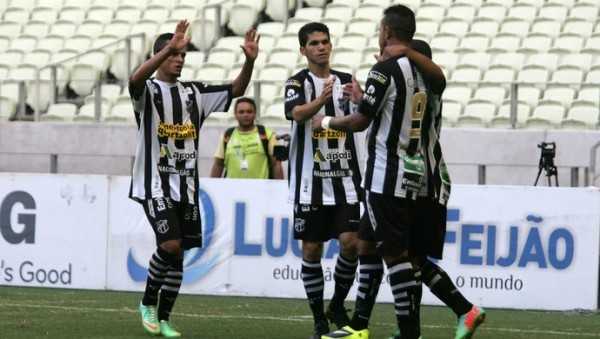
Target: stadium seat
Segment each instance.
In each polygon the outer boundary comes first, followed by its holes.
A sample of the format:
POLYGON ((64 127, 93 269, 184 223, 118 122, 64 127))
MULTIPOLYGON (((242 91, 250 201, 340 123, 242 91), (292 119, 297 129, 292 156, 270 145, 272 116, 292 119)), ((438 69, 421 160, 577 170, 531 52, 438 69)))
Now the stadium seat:
POLYGON ((347 23, 353 18, 354 8, 345 4, 333 3, 327 6, 323 14, 323 19, 333 19, 342 21, 347 23))
MULTIPOLYGON (((490 122, 490 127, 495 128, 508 128, 512 127, 511 120, 511 103, 510 98, 509 100, 505 100, 499 108, 497 115, 492 118, 490 122)), ((520 127, 524 125, 531 112, 531 107, 526 103, 522 101, 517 101, 517 127, 520 127)))
POLYGON ((426 3, 441 6, 447 8, 451 6, 454 0, 427 0, 426 3))
POLYGON ((50 105, 46 113, 39 116, 41 121, 56 121, 67 122, 72 121, 75 116, 77 112, 77 105, 70 103, 56 103, 50 105))
POLYGON ((298 51, 299 45, 297 34, 291 34, 287 33, 278 38, 277 41, 274 47, 276 49, 286 49, 292 51, 298 51))
MULTIPOLYGON (((362 54, 351 49, 338 48, 334 50, 332 58, 332 63, 339 66, 343 65, 353 70, 357 68, 361 63, 362 58, 362 54)), ((354 72, 349 72, 352 73, 354 72)))
POLYGON ((561 48, 568 49, 570 53, 579 53, 580 50, 583 49, 585 38, 582 36, 572 33, 564 33, 559 36, 555 38, 553 48, 559 49, 561 48))
POLYGON ((569 11, 569 7, 555 3, 553 4, 546 4, 540 8, 537 17, 541 19, 545 19, 557 21, 564 22, 567 17, 569 11))
POLYGON ((555 54, 543 53, 538 54, 533 54, 528 57, 525 66, 536 66, 544 68, 550 70, 555 70, 558 65, 559 59, 559 55, 555 54))
POLYGON ((457 122, 458 118, 462 113, 462 104, 454 101, 444 99, 442 109, 442 115, 443 123, 446 127, 447 125, 453 126, 457 122))
POLYGON ((460 41, 460 37, 456 35, 448 33, 438 33, 430 40, 430 45, 436 49, 447 52, 451 52, 455 50, 458 46, 460 41))
POLYGON ((37 41, 36 49, 56 51, 62 49, 64 45, 64 39, 62 36, 52 35, 47 35, 37 41))
POLYGON ((383 3, 381 2, 385 3, 385 1, 373 0, 333 0, 332 3, 335 4, 340 4, 344 5, 349 6, 355 9, 359 7, 362 4, 373 4, 377 5, 383 3))
MULTIPOLYGON (((475 52, 471 53, 467 53, 463 54, 460 58, 460 64, 466 66, 474 66, 480 69, 480 70, 484 70, 488 68, 491 62, 491 54, 479 52, 475 52)), ((435 61, 435 56, 434 59, 435 61)))
MULTIPOLYGON (((78 35, 74 35, 66 39, 64 43, 63 48, 75 50, 82 52, 88 50, 92 45, 92 38, 88 36, 78 35)), ((95 42, 97 41, 96 39, 95 42)))
POLYGON ((115 104, 110 110, 110 111, 103 120, 104 122, 127 123, 135 123, 135 117, 133 113, 133 109, 131 103, 123 103, 119 104, 115 104))
POLYGON ((258 18, 258 14, 257 10, 253 7, 248 5, 239 4, 235 4, 232 8, 230 14, 229 22, 227 23, 227 27, 233 31, 236 35, 243 36, 247 30, 251 28, 254 25, 258 18))
POLYGON ((521 44, 521 37, 517 35, 510 33, 501 33, 494 37, 490 41, 490 48, 494 49, 495 48, 504 50, 508 52, 513 52, 517 50, 521 44))
POLYGON ((594 86, 590 87, 583 87, 583 88, 579 90, 577 97, 578 100, 589 101, 594 102, 596 105, 600 103, 600 90, 597 86, 594 86))
POLYGON ((63 6, 58 14, 58 20, 68 20, 72 22, 74 22, 78 24, 82 23, 85 19, 86 17, 86 12, 83 8, 79 7, 67 7, 63 6))
POLYGON ((221 82, 225 80, 226 70, 223 66, 219 65, 210 64, 206 63, 196 72, 195 78, 200 81, 208 82, 213 83, 217 83, 221 82))
POLYGON ((539 66, 535 65, 525 65, 522 69, 517 76, 517 82, 524 83, 544 84, 548 81, 549 75, 549 71, 544 67, 539 66))
POLYGON ((360 49, 367 45, 367 39, 364 35, 360 34, 347 34, 340 37, 334 47, 334 49, 344 48, 351 49, 360 49))
POLYGON ((169 19, 175 20, 179 19, 180 20, 185 19, 190 22, 201 16, 199 9, 195 7, 186 5, 178 5, 171 10, 169 15, 169 19))
POLYGON ((522 4, 534 6, 534 7, 539 8, 544 4, 546 0, 516 0, 516 4, 522 4))
MULTIPOLYGON (((109 72, 113 75, 118 79, 123 80, 127 80, 129 76, 127 66, 127 50, 123 49, 118 49, 110 53, 110 63, 109 72)), ((141 57, 135 50, 131 50, 131 71, 137 68, 141 61, 141 57)), ((188 57, 186 55, 186 60, 187 62, 188 57)), ((186 63, 186 67, 188 64, 186 63)))
POLYGON ((572 127, 579 127, 588 128, 592 129, 597 127, 600 121, 599 120, 600 117, 598 104, 590 101, 574 101, 571 106, 567 114, 567 116, 561 123, 561 128, 572 127))
POLYGON ((50 58, 52 53, 50 50, 40 49, 36 49, 32 51, 23 55, 22 62, 26 64, 31 64, 37 66, 35 67, 40 67, 44 66, 50 62, 50 58))
POLYGON ((462 48, 471 49, 480 52, 485 51, 489 47, 490 43, 490 38, 484 34, 476 33, 469 33, 462 38, 458 47, 462 48))
POLYGON ((261 112, 260 117, 260 122, 265 124, 274 125, 289 124, 289 122, 285 119, 283 98, 277 98, 274 102, 267 106, 267 108, 261 112))
MULTIPOLYGON (((17 22, 9 21, 0 21, 0 36, 12 37, 20 35, 22 31, 22 28, 21 23, 17 22)), ((22 32, 26 34, 28 33, 22 32)), ((25 28, 24 26, 23 29, 25 28)))
POLYGON ((266 2, 265 13, 275 21, 284 21, 288 14, 287 9, 293 9, 296 3, 295 0, 272 0, 266 2), (287 5, 286 2, 287 1, 287 5))
POLYGON ((240 47, 244 42, 244 38, 239 36, 227 36, 229 37, 224 37, 217 40, 215 44, 214 49, 223 50, 228 50, 237 54, 238 54, 242 51, 240 47))
MULTIPOLYGON (((179 0, 151 0, 149 3, 153 5, 158 5, 163 6, 169 9, 172 9, 177 6, 180 2, 179 0)), ((203 0, 201 0, 200 2, 201 4, 203 0)))
POLYGON ((548 86, 545 90, 543 95, 542 100, 553 100, 557 101, 561 103, 567 108, 572 102, 575 96, 576 92, 574 88, 564 85, 557 85, 553 84, 548 86))
POLYGON ((507 18, 501 24, 499 32, 502 33, 508 33, 516 35, 520 37, 525 37, 529 33, 531 24, 527 21, 519 19, 507 18))
POLYGON ((93 6, 88 10, 87 15, 87 19, 97 21, 105 24, 110 22, 113 20, 114 14, 113 8, 111 8, 103 6, 93 6))
MULTIPOLYGON (((439 65, 449 70, 453 70, 458 64, 459 60, 459 55, 455 53, 451 52, 440 52, 442 53, 437 53, 433 55, 433 60, 439 65)), ((374 57, 370 56, 369 57, 368 61, 372 61, 374 57)))
POLYGON ((94 4, 94 0, 64 0, 63 5, 63 7, 78 7, 84 9, 86 9, 90 7, 94 4))
POLYGON ((50 30, 49 34, 62 36, 62 37, 66 38, 71 36, 75 34, 77 26, 77 24, 71 21, 67 20, 59 20, 50 26, 50 30))
POLYGON ((9 37, 1 36, 0 37, 0 50, 7 50, 9 47, 11 39, 9 37))
POLYGON ((62 0, 38 0, 36 1, 35 2, 36 6, 41 7, 45 7, 58 8, 62 7, 64 1, 62 0))
POLYGON ((261 23, 257 26, 257 30, 258 34, 263 35, 269 35, 275 37, 279 36, 283 34, 285 28, 282 22, 264 22, 262 23, 261 23))
POLYGON ((468 83, 473 86, 476 86, 481 79, 481 71, 479 67, 458 65, 454 70, 451 77, 451 81, 468 83))
POLYGON ((555 83, 572 84, 577 84, 581 83, 584 77, 584 73, 579 67, 569 66, 561 66, 556 69, 552 75, 551 82, 555 83))
POLYGON ((537 15, 538 9, 534 6, 527 4, 515 4, 508 9, 507 18, 512 19, 518 19, 523 20, 529 22, 533 22, 537 15))
POLYGON ((72 66, 70 73, 70 79, 69 86, 74 92, 80 96, 84 97, 90 94, 94 86, 100 77, 100 69, 92 65, 84 64, 76 64, 72 66))
POLYGON ((297 35, 297 34, 302 26, 310 22, 310 21, 303 19, 299 19, 293 18, 288 21, 288 23, 284 35, 297 35))
POLYGON ((102 22, 93 20, 86 20, 77 27, 76 34, 79 35, 85 35, 93 38, 97 37, 102 34, 103 34, 104 30, 104 25, 102 22))
POLYGON ((354 19, 349 22, 347 29, 347 33, 356 33, 365 35, 367 38, 375 34, 378 23, 362 19, 354 19))
POLYGON ((553 38, 548 35, 541 33, 532 33, 523 38, 520 48, 525 49, 531 49, 539 53, 545 53, 551 48, 552 44, 553 38))
POLYGON ((538 129, 539 128, 546 129, 553 128, 559 126, 564 117, 565 113, 565 109, 561 103, 555 101, 549 100, 542 100, 535 108, 531 116, 526 121, 525 127, 538 129))
POLYGON ((562 26, 562 22, 552 20, 544 19, 536 19, 533 23, 530 31, 533 33, 540 33, 547 34, 553 37, 557 37, 560 34, 562 26))
POLYGON ((434 21, 428 20, 421 20, 418 24, 419 33, 424 35, 430 38, 437 34, 439 29, 439 23, 434 21))
MULTIPOLYGON (((120 85, 114 84, 102 84, 101 87, 101 98, 112 105, 119 97, 122 90, 120 85)), ((94 89, 90 95, 90 96, 86 97, 86 100, 88 97, 93 100, 95 96, 96 92, 94 87, 94 89)))
POLYGON ((329 29, 331 37, 338 37, 344 35, 346 32, 346 26, 347 28, 346 22, 340 20, 332 19, 326 19, 328 20, 323 20, 323 23, 327 25, 329 29))
POLYGON ((475 17, 477 10, 476 6, 468 2, 462 3, 456 3, 448 8, 445 17, 452 19, 459 19, 467 21, 472 22, 475 17))
POLYGON ((469 86, 461 84, 449 84, 445 90, 443 94, 443 98, 458 103, 465 104, 471 99, 472 95, 472 90, 469 86))
MULTIPOLYGON (((587 4, 581 3, 583 4, 575 4, 570 10, 568 15, 569 19, 581 19, 588 22, 593 22, 597 20, 599 14, 598 9, 599 11, 598 5, 593 5, 587 4)), ((565 23, 565 29, 568 22, 568 19, 565 23)))
POLYGON ((3 21, 14 22, 21 24, 24 24, 29 21, 29 11, 22 8, 14 7, 9 7, 4 10, 3 21))
POLYGON ((320 21, 323 15, 323 10, 322 8, 310 7, 299 8, 295 13, 294 18, 296 19, 300 19, 317 22, 320 21))
MULTIPOLYGON (((74 116, 73 121, 76 122, 96 122, 95 109, 95 103, 88 103, 80 107, 78 113, 74 116)), ((107 114, 109 110, 109 107, 105 105, 101 105, 100 116, 101 121, 107 114)))
POLYGON ((267 60, 269 64, 280 64, 284 63, 286 64, 295 65, 299 61, 300 55, 298 52, 291 51, 287 49, 273 49, 268 56, 267 60))
POLYGON ((53 23, 57 20, 58 16, 57 8, 41 7, 36 7, 31 11, 30 16, 30 21, 38 21, 48 23, 53 23))
POLYGON ((530 85, 519 85, 518 90, 518 97, 519 101, 522 101, 526 103, 530 106, 535 107, 538 103, 541 97, 542 91, 540 88, 530 85))
POLYGON ((142 14, 141 20, 149 20, 162 21, 170 17, 170 10, 166 7, 158 5, 150 5, 145 8, 142 14))
POLYGON ((463 20, 451 19, 446 19, 441 22, 439 28, 439 32, 444 33, 453 34, 461 37, 465 35, 468 31, 469 27, 469 22, 463 20))
MULTIPOLYGON (((3 63, 1 59, 0 60, 0 79, 7 79, 8 77, 9 71, 11 68, 10 63, 3 63)), ((1 55, 0 53, 0 57, 3 57, 2 53, 1 55)))
POLYGON ((507 53, 501 53, 493 55, 490 66, 506 66, 511 67, 516 70, 519 70, 525 63, 526 58, 524 54, 513 52, 507 53))
POLYGON ((10 120, 16 112, 16 102, 12 99, 8 97, 2 96, 0 96, 0 121, 3 121, 10 120))
POLYGON ((29 35, 20 35, 11 40, 10 44, 8 49, 19 50, 26 52, 32 51, 32 50, 36 48, 37 41, 37 37, 29 35))
POLYGON ((477 19, 473 22, 473 26, 478 20, 491 20, 500 23, 505 19, 507 11, 507 7, 498 4, 486 2, 479 9, 477 13, 477 19))
POLYGON ((587 38, 591 36, 593 32, 593 26, 594 26, 593 22, 583 20, 579 19, 570 19, 565 22, 563 29, 563 33, 575 34, 584 38, 587 38))
MULTIPOLYGON (((432 4, 424 4, 420 6, 416 13, 416 19, 418 23, 421 20, 429 20, 439 22, 448 17, 444 14, 446 13, 446 8, 438 5, 432 4)), ((378 16, 381 17, 381 12, 378 16)), ((379 17, 374 15, 373 17, 379 17)), ((457 19, 462 19, 461 17, 457 19)))
POLYGON ((231 66, 230 65, 234 64, 237 60, 238 53, 232 51, 228 49, 220 48, 214 48, 209 51, 207 62, 210 63, 222 65, 225 69, 231 66))
POLYGON ((507 94, 507 90, 503 87, 498 85, 483 85, 476 89, 473 95, 473 100, 480 100, 492 102, 496 105, 500 105, 506 98, 507 94))
POLYGON ((131 22, 135 22, 141 20, 142 10, 143 9, 129 5, 120 5, 114 12, 114 19, 123 20, 128 20, 131 22))
MULTIPOLYGON (((52 55, 51 57, 51 61, 55 63, 59 62, 62 64, 64 60, 71 58, 77 55, 77 51, 64 49, 62 49, 52 55)), ((65 62, 64 65, 67 66, 77 63, 76 62, 75 58, 71 61, 65 62)))
POLYGON ((192 22, 190 26, 191 43, 195 45, 195 47, 201 50, 208 49, 216 38, 216 34, 214 22, 210 20, 197 19, 192 22), (205 36, 202 35, 202 27, 204 27, 204 32, 205 36))

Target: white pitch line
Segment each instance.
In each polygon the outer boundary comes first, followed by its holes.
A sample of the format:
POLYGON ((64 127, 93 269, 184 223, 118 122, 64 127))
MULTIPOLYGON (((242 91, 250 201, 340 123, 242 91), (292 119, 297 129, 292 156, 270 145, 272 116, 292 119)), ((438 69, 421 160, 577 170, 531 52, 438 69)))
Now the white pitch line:
MULTIPOLYGON (((205 319, 235 319, 258 320, 291 321, 289 322, 312 322, 312 318, 308 316, 296 316, 286 317, 264 316, 242 315, 221 315, 201 314, 173 312, 172 314, 176 316, 205 319)), ((103 312, 112 313, 125 312, 134 314, 139 311, 125 307, 120 309, 110 308, 95 308, 71 306, 42 305, 10 303, 4 303, 0 302, 0 306, 59 310, 70 311, 93 312, 103 312)), ((584 337, 600 338, 600 333, 573 332, 548 330, 501 328, 484 326, 479 330, 485 332, 502 332, 528 334, 537 334, 584 337)), ((421 327, 436 329, 454 329, 454 326, 436 325, 428 325, 426 324, 421 327)), ((384 323, 378 322, 374 324, 385 326, 395 326, 395 323, 384 323)))

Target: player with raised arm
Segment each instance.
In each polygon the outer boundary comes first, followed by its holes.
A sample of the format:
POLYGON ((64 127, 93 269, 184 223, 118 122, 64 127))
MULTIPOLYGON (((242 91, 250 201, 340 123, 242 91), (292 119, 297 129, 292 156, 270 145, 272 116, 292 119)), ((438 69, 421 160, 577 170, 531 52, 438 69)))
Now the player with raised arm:
POLYGON ((157 248, 150 260, 145 291, 139 306, 143 328, 150 334, 160 334, 165 337, 178 337, 182 335, 169 323, 169 316, 179 292, 183 275, 183 254, 185 250, 202 246, 202 235, 198 199, 198 171, 197 160, 199 131, 207 116, 216 111, 227 111, 232 98, 243 94, 250 80, 254 62, 258 53, 258 36, 254 30, 247 31, 242 49, 247 59, 240 73, 230 85, 210 86, 200 82, 183 82, 178 80, 185 61, 186 49, 190 39, 186 35, 189 23, 183 20, 178 22, 174 33, 164 33, 157 38, 153 47, 153 56, 141 65, 129 78, 129 89, 138 128, 136 153, 131 182, 130 197, 141 204, 156 237, 157 248))

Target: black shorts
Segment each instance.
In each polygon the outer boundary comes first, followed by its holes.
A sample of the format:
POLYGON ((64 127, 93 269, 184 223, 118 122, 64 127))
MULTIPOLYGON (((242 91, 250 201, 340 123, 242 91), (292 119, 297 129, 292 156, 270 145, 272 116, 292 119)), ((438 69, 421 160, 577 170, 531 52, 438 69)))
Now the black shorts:
POLYGON ((354 204, 332 205, 320 205, 322 206, 296 204, 294 207, 294 239, 299 239, 308 241, 321 242, 327 241, 331 239, 337 239, 341 233, 348 232, 357 232, 360 220, 360 203, 354 204))
POLYGON ((367 192, 365 202, 365 212, 362 218, 359 233, 359 239, 374 242, 380 255, 401 255, 410 250, 413 245, 411 239, 411 234, 415 226, 415 203, 413 200, 384 195, 371 192, 367 192))
POLYGON ((142 202, 143 207, 147 218, 155 233, 157 244, 161 244, 166 241, 171 240, 182 240, 182 248, 187 249, 202 246, 202 231, 200 215, 198 205, 194 205, 175 201, 169 198, 157 197, 142 202))
POLYGON ((367 202, 364 215, 361 220, 359 239, 376 242, 378 251, 383 255, 399 255, 407 251, 411 257, 419 257, 428 256, 438 259, 442 258, 446 227, 446 207, 436 202, 426 198, 420 198, 415 201, 396 197, 384 196, 380 194, 369 192, 367 196, 367 202))
POLYGON ((414 254, 420 256, 428 256, 437 259, 442 259, 445 240, 447 215, 447 210, 446 206, 427 198, 420 198, 416 200, 416 220, 417 224, 416 231, 414 235, 415 243, 419 245, 414 250, 414 254))

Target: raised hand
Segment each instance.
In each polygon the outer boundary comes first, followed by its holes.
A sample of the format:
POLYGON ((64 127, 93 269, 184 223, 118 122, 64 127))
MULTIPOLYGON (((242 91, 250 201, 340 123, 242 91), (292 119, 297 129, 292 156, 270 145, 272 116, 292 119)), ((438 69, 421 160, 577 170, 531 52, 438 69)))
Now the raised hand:
POLYGON ((168 46, 170 50, 175 51, 179 51, 183 49, 187 46, 190 41, 191 37, 186 37, 186 32, 189 26, 189 22, 186 20, 180 20, 177 24, 174 34, 173 38, 169 42, 168 46))
POLYGON ((258 54, 259 48, 259 44, 260 36, 255 29, 249 29, 245 35, 244 44, 240 46, 245 54, 247 60, 254 61, 258 54))
POLYGON ((331 76, 333 77, 331 77, 325 81, 323 89, 321 93, 318 98, 321 102, 321 104, 325 104, 332 96, 333 92, 333 88, 335 81, 335 77, 331 76))
POLYGON ((359 104, 362 99, 363 92, 359 84, 353 76, 351 83, 348 83, 343 86, 344 97, 349 97, 351 101, 355 104, 359 104))

